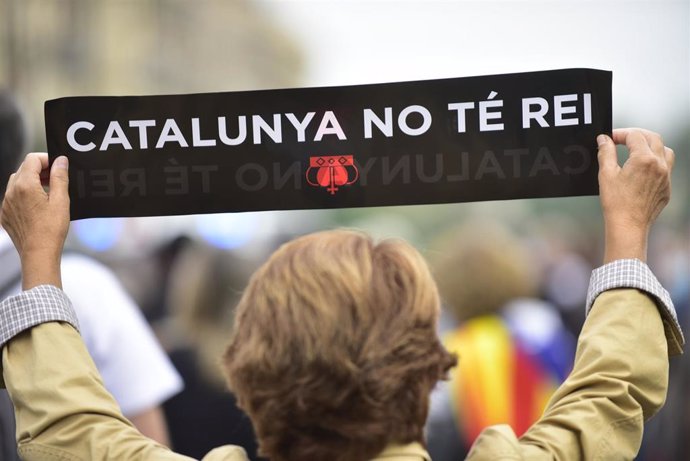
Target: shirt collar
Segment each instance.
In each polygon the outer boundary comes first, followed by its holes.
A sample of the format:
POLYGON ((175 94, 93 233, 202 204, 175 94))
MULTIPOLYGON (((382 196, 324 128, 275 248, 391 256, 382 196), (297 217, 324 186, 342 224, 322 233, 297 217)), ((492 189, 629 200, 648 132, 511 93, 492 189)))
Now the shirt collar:
POLYGON ((373 461, 385 460, 388 461, 431 461, 431 457, 420 443, 415 442, 413 443, 404 445, 392 444, 388 445, 373 461))

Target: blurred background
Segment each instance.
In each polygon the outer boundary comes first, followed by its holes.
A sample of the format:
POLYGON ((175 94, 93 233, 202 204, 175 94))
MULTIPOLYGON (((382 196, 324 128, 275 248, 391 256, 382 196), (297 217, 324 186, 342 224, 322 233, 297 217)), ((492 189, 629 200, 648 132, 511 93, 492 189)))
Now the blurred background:
MULTIPOLYGON (((654 229, 650 243, 650 265, 674 298, 683 325, 689 325, 690 247, 690 0, 415 1, 125 0, 0 0, 0 86, 15 93, 26 115, 31 141, 30 150, 44 150, 43 103, 47 99, 79 95, 120 95, 207 92, 310 86, 323 86, 428 79, 575 67, 594 67, 613 71, 614 127, 639 126, 660 132, 677 154, 673 199, 654 229)), ((443 257, 447 249, 462 246, 446 237, 460 226, 465 233, 469 222, 474 236, 499 228, 524 255, 509 261, 530 272, 529 280, 507 280, 523 287, 487 302, 483 312, 462 313, 463 306, 452 306, 455 293, 443 292, 449 310, 442 329, 449 338, 466 324, 469 316, 495 314, 504 320, 516 344, 521 332, 546 330, 562 339, 576 335, 584 319, 583 306, 590 270, 600 264, 602 253, 602 225, 596 196, 465 204, 338 210, 274 212, 171 217, 85 220, 73 223, 69 242, 73 249, 90 254, 113 268, 140 306, 166 348, 172 352, 180 342, 202 351, 196 360, 212 364, 218 341, 209 327, 230 325, 232 306, 248 276, 279 243, 303 233, 339 226, 362 228, 379 237, 402 237, 414 243, 429 259, 440 280, 452 273, 443 257), (204 271, 228 276, 215 281, 222 309, 197 298, 204 271), (536 311, 505 308, 516 298, 543 302, 536 311)), ((649 424, 640 460, 687 460, 690 437, 690 354, 673 361, 669 400, 664 410, 649 424)), ((457 384, 452 384, 431 411, 443 429, 430 427, 430 444, 436 460, 457 458, 467 440, 454 446, 446 437, 468 438, 457 384), (456 409, 444 417, 444 404, 456 409)), ((489 278, 507 268, 508 262, 479 264, 480 253, 458 251, 456 264, 473 264, 489 278)), ((478 286, 488 281, 468 279, 478 286)), ((552 378, 557 381, 567 363, 552 378)))

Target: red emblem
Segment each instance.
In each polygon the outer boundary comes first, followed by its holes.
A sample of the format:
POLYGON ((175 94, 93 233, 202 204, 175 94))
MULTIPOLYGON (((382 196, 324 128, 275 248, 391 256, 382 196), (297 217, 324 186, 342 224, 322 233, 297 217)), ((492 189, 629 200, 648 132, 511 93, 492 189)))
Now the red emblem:
POLYGON ((358 180, 359 173, 357 168, 354 163, 353 155, 337 155, 335 156, 322 156, 310 157, 310 165, 306 173, 306 177, 308 184, 318 187, 326 187, 328 192, 333 196, 340 186, 352 184, 358 180))

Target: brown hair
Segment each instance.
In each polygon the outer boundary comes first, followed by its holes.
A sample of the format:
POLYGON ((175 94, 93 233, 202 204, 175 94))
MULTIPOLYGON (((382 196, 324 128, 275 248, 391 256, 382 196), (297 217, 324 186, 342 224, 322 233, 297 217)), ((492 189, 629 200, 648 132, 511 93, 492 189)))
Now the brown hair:
POLYGON ((357 232, 340 230, 317 233, 297 239, 281 247, 253 276, 239 305, 231 341, 224 358, 229 385, 253 423, 259 440, 260 453, 274 461, 318 460, 361 461, 377 455, 387 444, 422 441, 430 391, 456 361, 442 346, 436 335, 439 306, 438 292, 425 262, 416 250, 402 241, 384 241, 376 246, 369 237, 357 232))

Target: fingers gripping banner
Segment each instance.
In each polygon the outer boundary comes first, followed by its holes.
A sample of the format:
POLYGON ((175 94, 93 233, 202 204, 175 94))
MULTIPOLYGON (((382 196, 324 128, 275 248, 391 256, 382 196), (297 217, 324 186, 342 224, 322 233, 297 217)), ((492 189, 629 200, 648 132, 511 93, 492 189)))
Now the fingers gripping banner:
POLYGON ((45 102, 45 115, 48 149, 52 160, 59 155, 69 156, 72 218, 163 215, 287 209, 304 209, 440 203, 588 195, 597 194, 596 134, 612 132, 611 72, 588 69, 561 70, 369 85, 180 95, 105 97, 70 97, 45 102))

